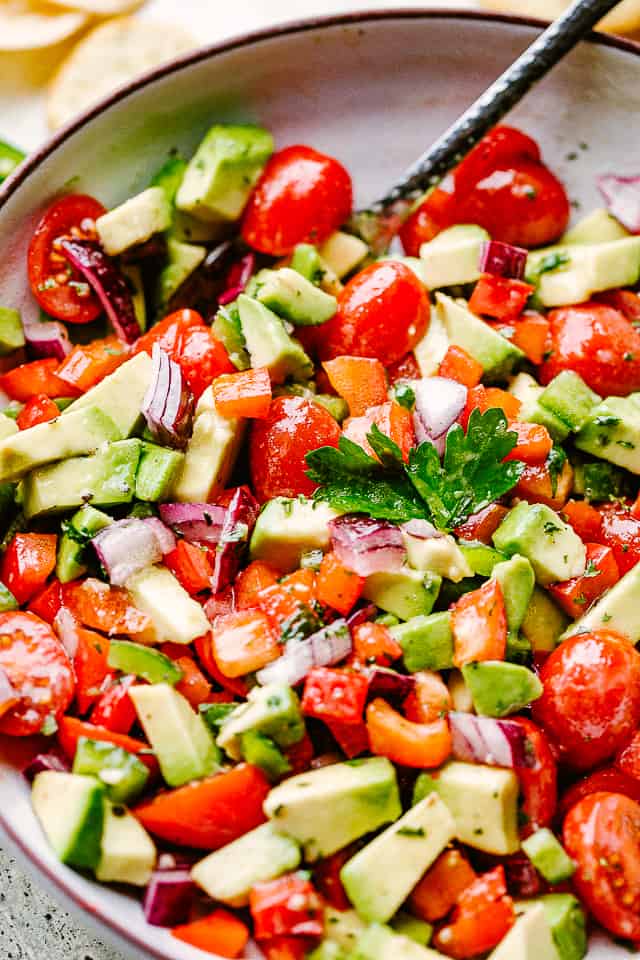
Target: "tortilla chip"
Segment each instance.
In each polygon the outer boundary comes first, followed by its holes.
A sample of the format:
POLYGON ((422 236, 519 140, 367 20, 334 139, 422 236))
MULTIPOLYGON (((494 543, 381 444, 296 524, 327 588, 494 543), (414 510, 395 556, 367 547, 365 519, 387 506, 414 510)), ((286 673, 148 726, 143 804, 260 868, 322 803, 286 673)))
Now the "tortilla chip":
POLYGON ((58 7, 46 3, 34 2, 27 0, 1 0, 0 5, 0 51, 20 51, 44 48, 56 45, 81 29, 88 21, 87 15, 77 11, 63 11, 58 7))

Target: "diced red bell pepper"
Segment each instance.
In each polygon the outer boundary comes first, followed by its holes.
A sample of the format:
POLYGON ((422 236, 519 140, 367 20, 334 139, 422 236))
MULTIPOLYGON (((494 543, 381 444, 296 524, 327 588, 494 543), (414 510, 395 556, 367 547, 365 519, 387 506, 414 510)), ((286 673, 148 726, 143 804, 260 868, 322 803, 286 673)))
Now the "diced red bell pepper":
POLYGON ((515 396, 497 387, 486 387, 481 384, 469 390, 465 408, 460 416, 460 424, 466 430, 471 410, 478 409, 482 413, 492 408, 502 409, 508 422, 517 419, 521 410, 521 403, 515 396))
POLYGON ((428 923, 432 924, 446 916, 457 902, 461 894, 476 880, 477 876, 470 863, 460 850, 453 848, 442 853, 413 890, 409 901, 412 912, 428 923))
POLYGON ((57 536, 54 534, 16 533, 4 554, 0 567, 0 580, 9 589, 20 605, 25 604, 41 590, 55 567, 56 561, 57 536))
POLYGON ((138 635, 150 629, 151 625, 150 617, 136 608, 131 602, 128 592, 124 588, 112 587, 94 578, 88 578, 82 581, 74 581, 64 586, 63 591, 64 604, 77 619, 86 626, 111 635, 117 634, 138 635))
POLYGON ((333 609, 344 615, 349 613, 361 595, 365 584, 365 579, 345 567, 334 552, 329 552, 323 556, 317 579, 317 598, 320 603, 333 609))
POLYGON ((254 924, 254 934, 257 939, 270 939, 276 936, 321 936, 323 932, 323 910, 321 900, 312 883, 304 874, 296 873, 283 876, 271 881, 255 884, 250 893, 250 909, 254 924))
POLYGON ((455 345, 450 345, 440 365, 438 372, 439 376, 457 381, 470 389, 478 385, 482 379, 483 373, 483 366, 463 348, 455 345))
POLYGON ((504 868, 500 866, 494 870, 479 877, 460 894, 450 923, 440 929, 434 937, 434 944, 440 951, 457 960, 465 960, 490 951, 500 942, 515 922, 515 912, 512 898, 507 895, 504 868))
POLYGON ((540 314, 534 311, 525 311, 520 317, 509 323, 498 321, 491 322, 491 326, 508 339, 517 347, 524 352, 528 360, 537 365, 542 363, 549 348, 550 334, 550 325, 548 320, 540 314))
POLYGON ((101 694, 96 703, 90 715, 90 723, 115 733, 128 734, 137 718, 135 707, 129 693, 130 688, 135 684, 136 678, 132 676, 124 676, 101 694))
POLYGON ((60 414, 60 410, 53 400, 44 394, 37 394, 28 400, 16 418, 16 423, 20 430, 25 430, 38 424, 48 422, 57 418, 60 414))
POLYGON ((362 722, 368 691, 368 679, 361 674, 323 667, 313 669, 307 674, 302 701, 302 710, 305 715, 315 717, 322 720, 330 720, 345 724, 358 724, 362 722))
POLYGON ((469 308, 473 313, 487 316, 504 321, 515 320, 523 311, 528 299, 535 289, 533 286, 522 281, 490 274, 482 274, 475 287, 469 302, 469 308))
POLYGON ((599 511, 586 501, 569 500, 562 509, 563 515, 566 520, 583 541, 595 542, 599 541, 602 528, 602 517, 599 511))
POLYGON ((109 640, 101 634, 86 629, 69 617, 64 630, 73 631, 76 650, 73 660, 74 669, 76 676, 76 706, 80 714, 85 714, 98 699, 103 689, 103 685, 110 673, 108 662, 109 648, 109 640))
POLYGON ((347 419, 343 426, 343 435, 359 445, 371 456, 375 456, 368 442, 367 437, 374 424, 399 447, 406 461, 408 457, 410 449, 416 445, 416 441, 412 415, 410 411, 393 400, 381 405, 370 408, 364 415, 347 419))
POLYGON ((358 417, 365 414, 369 408, 383 404, 387 401, 387 378, 385 368, 379 360, 365 357, 341 356, 331 360, 322 363, 333 388, 348 404, 350 417, 358 417))
POLYGON ((25 402, 35 395, 45 395, 49 398, 78 396, 79 392, 57 376, 59 361, 54 358, 45 358, 15 367, 0 376, 0 388, 13 400, 25 402))
POLYGON ((75 717, 64 716, 59 723, 57 735, 60 745, 67 757, 72 761, 75 756, 79 738, 84 737, 102 742, 108 742, 138 756, 141 761, 148 767, 151 773, 158 773, 158 764, 156 758, 151 754, 149 744, 147 743, 79 719, 75 717))
POLYGON ((390 667, 391 662, 402 656, 402 648, 383 624, 367 622, 355 626, 352 631, 353 644, 352 661, 366 667, 374 663, 380 666, 390 667))
POLYGON ((311 606, 317 598, 316 589, 316 576, 313 570, 305 568, 288 575, 279 582, 260 591, 256 598, 256 605, 266 615, 274 630, 280 631, 285 620, 296 614, 300 609, 301 605, 311 606))
POLYGON ((219 668, 214 655, 212 633, 210 631, 194 641, 194 645, 201 664, 208 675, 220 686, 225 690, 230 692, 233 696, 246 697, 248 693, 248 688, 246 683, 243 679, 226 677, 219 668))
POLYGON ((214 912, 207 916, 172 929, 171 933, 173 937, 196 948, 220 957, 231 958, 238 958, 244 950, 249 938, 249 928, 237 916, 222 908, 217 908, 214 912))
POLYGON ((488 580, 478 589, 465 594, 451 607, 451 625, 454 641, 454 665, 460 667, 471 662, 487 660, 504 660, 506 650, 507 624, 504 600, 501 587, 496 580, 488 580))
POLYGON ((87 344, 76 345, 59 367, 57 374, 71 389, 74 393, 78 391, 85 392, 116 370, 128 357, 128 348, 115 334, 102 339, 95 340, 87 344))
POLYGON ((544 464, 553 446, 553 442, 549 433, 545 427, 538 424, 518 421, 514 421, 509 424, 509 430, 515 432, 518 438, 515 446, 504 460, 519 460, 528 464, 544 464))
POLYGON ((493 503, 472 515, 461 525, 456 528, 454 532, 459 539, 470 541, 476 541, 491 545, 492 541, 492 535, 501 523, 508 512, 508 508, 498 503, 493 503))
POLYGON ((371 752, 376 755, 385 756, 395 763, 408 767, 429 769, 440 766, 450 755, 452 747, 451 735, 447 719, 442 717, 427 724, 413 723, 391 707, 384 699, 377 698, 368 705, 366 712, 366 721, 371 752))
POLYGON ((592 543, 586 543, 587 567, 583 575, 561 583, 551 584, 548 589, 556 601, 569 616, 576 620, 585 611, 587 607, 618 581, 620 577, 615 557, 611 548, 592 543))
POLYGON ((258 594, 267 587, 272 586, 277 583, 279 576, 278 571, 263 561, 253 561, 240 573, 235 583, 236 609, 243 610, 256 606, 258 594))
POLYGON ((350 760, 369 750, 369 735, 366 723, 356 724, 345 724, 337 721, 327 720, 326 723, 332 735, 343 752, 350 760))
POLYGON ((182 677, 175 687, 176 691, 184 696, 193 707, 197 709, 200 704, 206 702, 211 692, 211 685, 195 662, 191 657, 184 655, 174 659, 175 664, 182 672, 182 677))
POLYGON ((357 851, 357 847, 353 844, 317 862, 314 869, 314 879, 320 893, 334 909, 342 911, 349 910, 352 906, 346 894, 340 875, 340 871, 347 861, 352 858, 357 851))
POLYGON ((28 611, 35 614, 51 625, 63 604, 63 585, 55 578, 31 599, 28 607, 28 611))
POLYGON ((132 811, 148 832, 167 841, 178 845, 213 851, 233 841, 266 821, 262 806, 272 786, 260 769, 247 764, 242 764, 226 772, 158 794, 132 811))
POLYGON ((206 550, 185 540, 178 540, 175 549, 164 556, 164 562, 185 589, 192 596, 211 588, 211 577, 213 573, 213 566, 206 550))
POLYGON ((640 561, 640 520, 635 517, 630 510, 619 504, 606 504, 601 507, 602 525, 601 532, 598 541, 611 547, 613 551, 621 575, 625 574, 640 561))
POLYGON ((213 392, 216 408, 222 416, 230 418, 247 418, 262 419, 268 416, 272 398, 271 382, 269 372, 266 367, 261 367, 219 376, 213 381, 213 392))
POLYGON ((309 769, 315 753, 313 742, 306 732, 302 739, 283 750, 287 760, 291 769, 291 775, 299 773, 305 772, 309 769))
POLYGON ((212 644, 214 657, 220 670, 225 676, 233 678, 242 676, 260 669, 280 655, 280 648, 269 620, 265 614, 259 610, 246 610, 217 617, 213 626, 212 644))

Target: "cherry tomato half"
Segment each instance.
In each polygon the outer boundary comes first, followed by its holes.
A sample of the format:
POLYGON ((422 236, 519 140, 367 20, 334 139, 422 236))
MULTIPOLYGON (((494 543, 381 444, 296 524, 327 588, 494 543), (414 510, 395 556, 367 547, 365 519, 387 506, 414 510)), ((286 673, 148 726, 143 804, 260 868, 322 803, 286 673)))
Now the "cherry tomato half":
POLYGON ((573 880, 574 886, 597 920, 614 935, 636 941, 640 939, 640 804, 618 793, 599 792, 584 798, 571 809, 564 822, 563 841, 568 853, 578 864, 573 880))
POLYGON ((73 668, 65 650, 49 625, 33 614, 26 612, 0 612, 0 665, 17 694, 18 701, 0 720, 0 733, 18 736, 27 736, 41 731, 44 722, 49 718, 58 722, 73 698, 75 685, 73 668))
POLYGON ((627 639, 612 631, 601 630, 570 637, 552 652, 543 665, 540 676, 544 689, 542 697, 533 704, 533 715, 559 749, 563 760, 578 769, 591 769, 608 758, 628 742, 640 722, 640 654, 627 639))
POLYGON ((621 504, 605 504, 600 508, 601 518, 601 527, 598 541, 612 548, 621 576, 628 571, 640 560, 640 520, 621 504))
POLYGON ((28 253, 28 276, 31 289, 40 306, 50 315, 66 322, 82 324, 92 321, 102 312, 102 306, 98 298, 85 281, 71 266, 60 249, 56 249, 58 241, 66 237, 95 237, 95 220, 106 212, 104 207, 92 197, 78 194, 63 197, 51 205, 38 223, 30 243, 28 253))
POLYGON ((337 447, 341 432, 338 424, 324 408, 303 398, 291 396, 276 398, 272 403, 268 417, 253 424, 249 442, 250 469, 253 489, 258 501, 263 502, 277 496, 293 497, 312 494, 317 487, 306 475, 307 467, 305 455, 309 452, 325 445, 337 447))
POLYGON ((425 288, 410 269, 400 262, 389 261, 371 264, 350 280, 340 295, 338 310, 334 317, 322 326, 324 334, 319 346, 321 359, 330 359, 345 355, 376 358, 386 365, 392 364, 411 351, 425 333, 429 322, 430 308, 425 288))
POLYGON ((305 145, 294 145, 281 150, 272 156, 247 204, 242 225, 242 237, 248 245, 264 253, 281 256, 290 252, 300 242, 321 243, 348 218, 352 207, 352 184, 348 171, 336 160, 305 145))

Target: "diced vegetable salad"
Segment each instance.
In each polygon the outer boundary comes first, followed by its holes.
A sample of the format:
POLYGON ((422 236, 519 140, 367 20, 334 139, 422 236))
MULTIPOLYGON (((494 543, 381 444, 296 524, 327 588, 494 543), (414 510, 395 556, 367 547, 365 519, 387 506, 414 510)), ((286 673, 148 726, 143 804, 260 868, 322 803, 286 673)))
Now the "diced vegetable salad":
POLYGON ((495 129, 420 203, 399 231, 404 251, 379 258, 350 230, 351 178, 339 161, 302 145, 275 150, 268 130, 217 125, 190 159, 169 155, 145 190, 110 211, 87 195, 66 195, 50 204, 30 240, 26 267, 36 310, 23 317, 9 302, 0 309, 3 409, 0 415, 0 732, 13 738, 39 734, 28 769, 35 812, 59 860, 102 881, 138 886, 146 921, 213 955, 242 957, 251 938, 269 960, 472 960, 582 960, 590 921, 629 943, 640 943, 640 522, 640 223, 635 221, 637 181, 607 175, 601 184, 607 205, 570 227, 568 197, 530 137, 506 125, 495 129))

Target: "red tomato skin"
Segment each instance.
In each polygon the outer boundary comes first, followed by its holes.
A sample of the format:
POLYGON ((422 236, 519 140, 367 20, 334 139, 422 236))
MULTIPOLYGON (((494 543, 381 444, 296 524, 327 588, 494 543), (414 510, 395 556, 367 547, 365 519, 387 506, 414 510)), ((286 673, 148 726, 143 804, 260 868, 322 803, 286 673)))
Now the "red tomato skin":
POLYGON ((563 370, 570 369, 579 374, 592 389, 603 396, 613 395, 623 396, 640 389, 640 334, 620 311, 604 304, 590 301, 579 305, 558 308, 551 311, 548 316, 552 344, 550 356, 539 368, 539 377, 542 384, 546 384, 563 370))
POLYGON ((181 347, 179 353, 175 358, 179 364, 188 386, 197 400, 216 377, 222 374, 233 373, 237 372, 229 357, 225 348, 208 327, 201 329, 192 329, 183 335, 181 347))
POLYGON ((253 490, 259 502, 263 503, 276 496, 295 497, 299 495, 311 495, 318 486, 306 476, 307 466, 305 458, 306 453, 325 445, 337 447, 341 432, 338 424, 328 412, 318 405, 299 397, 285 397, 276 398, 272 403, 268 417, 253 423, 249 441, 249 459, 253 490))
POLYGON ((640 940, 640 829, 640 804, 618 793, 599 792, 582 799, 569 812, 564 822, 563 833, 564 847, 578 865, 573 880, 574 888, 598 921, 614 935, 636 941, 640 940))
POLYGON ((15 420, 20 430, 24 430, 41 423, 45 423, 57 418, 60 412, 56 404, 48 397, 44 394, 38 394, 29 399, 15 420))
POLYGON ((456 191, 462 194, 469 191, 481 180, 495 169, 505 169, 511 161, 526 160, 541 164, 541 153, 536 141, 518 129, 507 125, 498 125, 488 132, 482 139, 468 154, 455 169, 453 173, 456 191))
POLYGON ((27 261, 28 276, 32 293, 41 307, 50 315, 70 323, 87 323, 95 319, 102 311, 102 305, 93 291, 87 298, 80 298, 68 284, 46 287, 44 282, 60 273, 64 274, 68 267, 72 279, 85 279, 71 269, 64 258, 59 262, 51 262, 52 244, 55 239, 69 234, 72 227, 79 227, 84 219, 94 221, 106 212, 104 207, 92 197, 85 195, 68 195, 57 200, 47 209, 37 225, 29 246, 27 261))
POLYGON ((274 154, 270 159, 247 204, 242 225, 242 237, 248 245, 264 253, 279 256, 290 253, 297 244, 302 242, 321 243, 348 218, 352 207, 352 183, 348 172, 337 160, 304 145, 292 145, 274 154))
POLYGON ((640 559, 640 521, 630 511, 619 505, 603 505, 600 509, 602 520, 601 530, 598 538, 600 542, 612 548, 621 576, 630 570, 640 559))
POLYGON ((533 759, 532 766, 521 768, 517 771, 523 798, 523 810, 528 819, 521 832, 523 836, 527 836, 540 828, 550 825, 556 810, 558 797, 557 782, 557 765, 545 733, 529 719, 521 717, 512 717, 513 721, 524 729, 533 759))
POLYGON ((16 736, 27 736, 39 732, 45 719, 51 717, 58 722, 73 698, 75 685, 72 665, 64 648, 47 623, 31 613, 16 611, 0 613, 0 666, 6 673, 10 683, 18 693, 19 700, 0 720, 0 733, 16 736))
POLYGON ((323 325, 324 336, 319 346, 320 357, 325 360, 344 355, 378 358, 385 366, 394 363, 411 351, 424 335, 428 327, 430 312, 429 301, 425 288, 409 268, 400 262, 388 261, 371 264, 350 280, 340 295, 338 310, 334 317, 323 325))
POLYGON ((559 749, 561 758, 576 769, 587 770, 598 765, 624 746, 640 723, 640 654, 627 639, 612 631, 601 630, 570 637, 552 652, 541 668, 540 676, 544 689, 542 697, 533 703, 533 716, 559 749))
POLYGON ((562 795, 558 811, 560 818, 564 818, 567 812, 577 803, 584 798, 595 793, 603 792, 622 794, 640 804, 640 781, 614 766, 606 766, 582 778, 570 786, 562 795))

